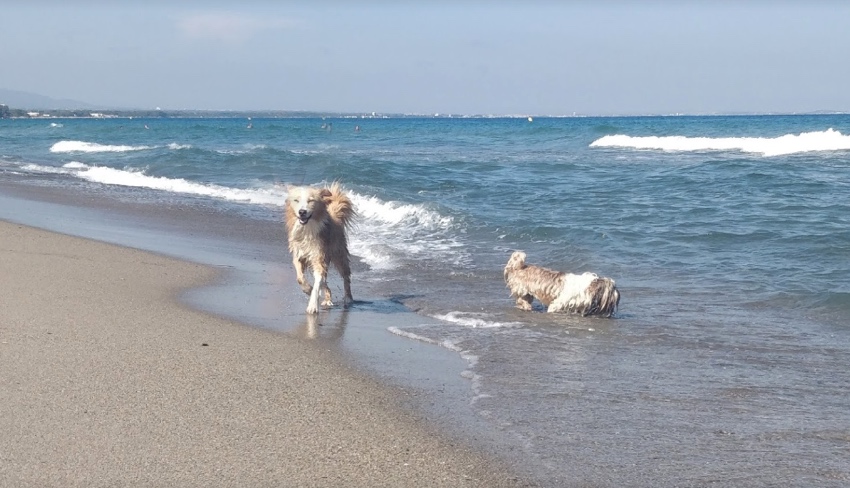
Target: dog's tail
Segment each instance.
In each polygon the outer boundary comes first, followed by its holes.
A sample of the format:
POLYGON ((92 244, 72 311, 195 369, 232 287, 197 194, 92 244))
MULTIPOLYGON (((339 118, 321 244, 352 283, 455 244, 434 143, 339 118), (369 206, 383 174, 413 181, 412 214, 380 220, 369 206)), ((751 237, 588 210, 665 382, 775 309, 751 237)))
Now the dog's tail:
POLYGON ((352 201, 343 190, 339 182, 333 182, 330 187, 326 188, 323 193, 323 198, 326 204, 328 215, 338 223, 345 227, 350 227, 356 217, 356 213, 352 201))
POLYGON ((587 290, 590 297, 590 304, 585 311, 583 315, 598 315, 607 317, 611 317, 617 310, 620 299, 620 293, 616 286, 615 281, 609 278, 599 277, 592 281, 587 290))

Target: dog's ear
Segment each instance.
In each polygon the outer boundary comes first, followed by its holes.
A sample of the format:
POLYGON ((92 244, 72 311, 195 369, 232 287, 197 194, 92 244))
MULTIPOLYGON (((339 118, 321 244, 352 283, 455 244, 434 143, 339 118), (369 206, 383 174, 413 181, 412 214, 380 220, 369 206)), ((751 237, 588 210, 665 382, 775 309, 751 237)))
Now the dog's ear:
POLYGON ((327 201, 331 199, 332 195, 332 194, 331 190, 327 188, 322 188, 324 189, 321 189, 319 194, 322 200, 323 200, 327 201))

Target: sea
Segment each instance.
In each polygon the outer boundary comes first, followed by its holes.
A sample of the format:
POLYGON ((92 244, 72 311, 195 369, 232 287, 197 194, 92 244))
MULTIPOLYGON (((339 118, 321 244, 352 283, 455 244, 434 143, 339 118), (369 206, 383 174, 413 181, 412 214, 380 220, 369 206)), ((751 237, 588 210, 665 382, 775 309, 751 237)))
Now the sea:
MULTIPOLYGON (((0 120, 0 195, 37 199, 82 214, 97 206, 105 213, 96 219, 68 218, 44 226, 27 210, 0 210, 2 218, 159 251, 172 238, 184 254, 245 276, 263 271, 244 262, 272 262, 291 273, 281 283, 296 299, 288 321, 245 312, 245 302, 220 294, 211 309, 287 333, 287 325, 303 318, 306 299, 294 283, 282 228, 283 208, 289 185, 323 185, 338 180, 351 195, 359 217, 350 234, 355 302, 348 313, 387 316, 372 342, 406 344, 456 358, 461 367, 453 373, 465 393, 456 414, 475 419, 475 429, 493 431, 501 449, 526 466, 543 486, 850 486, 850 114, 587 117, 431 117, 393 116, 266 118, 47 118, 0 120), (613 319, 517 310, 503 280, 503 267, 513 250, 526 251, 530 263, 573 274, 588 271, 614 279, 623 298, 613 319), (215 248, 192 244, 215 234, 248 252, 249 260, 215 263, 215 248), (135 216, 130 230, 109 209, 135 216)), ((404 370, 404 355, 374 364, 404 370)), ((428 403, 441 403, 439 387, 427 395, 428 403)), ((341 282, 331 274, 332 290, 341 298, 341 282)), ((371 353, 367 342, 358 353, 367 364, 371 353)))

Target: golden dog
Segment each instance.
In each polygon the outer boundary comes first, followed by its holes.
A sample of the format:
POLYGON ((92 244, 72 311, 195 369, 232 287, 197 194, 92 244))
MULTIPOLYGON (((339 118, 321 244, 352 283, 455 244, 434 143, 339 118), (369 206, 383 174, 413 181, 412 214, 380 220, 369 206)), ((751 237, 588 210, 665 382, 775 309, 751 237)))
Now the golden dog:
POLYGON ((289 247, 292 257, 298 283, 309 298, 306 312, 313 315, 319 311, 319 289, 324 290, 323 306, 333 306, 331 291, 326 283, 330 263, 334 265, 341 275, 344 283, 344 306, 348 306, 353 300, 350 285, 350 255, 348 249, 346 232, 356 215, 351 200, 342 190, 339 184, 335 182, 329 188, 297 187, 288 188, 285 217, 289 247), (303 273, 307 267, 313 270, 313 285, 308 284, 303 273))
POLYGON ((596 276, 596 274, 587 272, 580 275, 560 272, 525 263, 526 253, 517 251, 512 254, 504 269, 504 277, 511 294, 516 300, 517 307, 523 310, 531 310, 535 298, 547 307, 547 312, 572 312, 581 314, 582 316, 595 315, 611 317, 616 311, 621 297, 613 279, 596 276))

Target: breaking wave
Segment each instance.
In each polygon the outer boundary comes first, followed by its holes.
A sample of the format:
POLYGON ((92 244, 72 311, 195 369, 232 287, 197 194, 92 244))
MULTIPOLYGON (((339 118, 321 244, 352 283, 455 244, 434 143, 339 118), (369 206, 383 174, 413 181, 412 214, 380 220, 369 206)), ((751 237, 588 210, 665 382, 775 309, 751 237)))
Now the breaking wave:
POLYGON ((66 140, 57 142, 50 147, 50 152, 55 153, 68 153, 79 152, 88 153, 111 152, 125 152, 151 149, 150 146, 111 145, 106 145, 90 142, 66 140))
POLYGON ((761 154, 767 157, 809 152, 850 150, 850 137, 831 128, 824 131, 805 132, 798 134, 788 134, 774 138, 754 137, 729 137, 725 138, 670 136, 645 136, 611 135, 605 136, 591 143, 590 147, 624 148, 687 152, 700 151, 738 151, 761 154))
MULTIPOLYGON (((349 245, 352 253, 373 269, 386 270, 397 268, 409 260, 433 259, 451 263, 459 263, 469 258, 459 237, 458 226, 453 219, 423 205, 381 200, 377 197, 348 192, 360 217, 352 230, 349 245)), ((285 185, 261 184, 251 188, 236 188, 209 183, 196 182, 181 178, 173 178, 149 175, 142 169, 126 167, 122 169, 93 165, 72 161, 60 167, 46 166, 29 163, 21 166, 21 170, 37 173, 62 174, 105 185, 144 188, 173 193, 189 194, 242 203, 283 207, 287 197, 285 185)))

